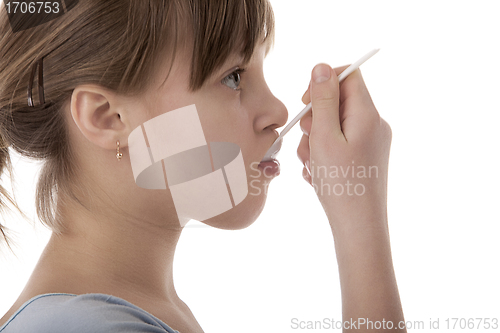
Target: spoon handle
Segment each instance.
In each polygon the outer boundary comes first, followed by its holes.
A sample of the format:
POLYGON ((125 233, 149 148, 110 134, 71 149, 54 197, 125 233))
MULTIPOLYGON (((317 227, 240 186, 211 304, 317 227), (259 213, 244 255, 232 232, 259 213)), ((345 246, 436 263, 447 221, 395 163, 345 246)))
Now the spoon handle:
MULTIPOLYGON (((282 144, 282 140, 285 134, 287 134, 292 127, 312 108, 312 103, 310 103, 292 120, 291 120, 281 132, 278 137, 273 143, 264 156, 263 161, 267 161, 272 159, 277 156, 282 144)), ((355 62, 342 72, 338 77, 339 83, 343 81, 346 77, 356 70, 360 65, 377 53, 381 49, 374 49, 355 62)))
MULTIPOLYGON (((374 49, 365 55, 342 72, 338 77, 339 83, 343 81, 346 77, 356 70, 362 64, 378 52, 381 49, 374 49)), ((285 134, 312 108, 312 103, 310 103, 292 120, 291 120, 281 132, 279 136, 275 142, 282 139, 285 134)))

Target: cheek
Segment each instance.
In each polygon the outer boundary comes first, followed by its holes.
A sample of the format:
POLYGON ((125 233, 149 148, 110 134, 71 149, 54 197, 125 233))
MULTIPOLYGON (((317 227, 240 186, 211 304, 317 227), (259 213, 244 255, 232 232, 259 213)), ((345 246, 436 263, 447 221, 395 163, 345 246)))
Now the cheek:
POLYGON ((252 127, 251 120, 246 111, 241 105, 239 101, 234 101, 234 98, 230 98, 221 93, 211 93, 213 94, 204 93, 196 98, 196 104, 200 118, 207 141, 221 142, 223 141, 236 143, 241 147, 246 140, 246 134, 252 127))
POLYGON ((260 154, 253 130, 252 125, 247 121, 240 119, 235 119, 226 123, 226 121, 217 123, 209 122, 206 127, 204 124, 205 137, 207 142, 230 142, 236 144, 241 151, 246 171, 247 176, 250 180, 259 177, 257 166, 260 161, 260 154), (250 178, 251 175, 254 178, 250 178))
POLYGON ((249 133, 249 124, 236 117, 225 117, 219 118, 215 117, 206 121, 202 120, 203 128, 207 142, 230 142, 238 144, 244 153, 251 147, 245 147, 250 144, 249 133))

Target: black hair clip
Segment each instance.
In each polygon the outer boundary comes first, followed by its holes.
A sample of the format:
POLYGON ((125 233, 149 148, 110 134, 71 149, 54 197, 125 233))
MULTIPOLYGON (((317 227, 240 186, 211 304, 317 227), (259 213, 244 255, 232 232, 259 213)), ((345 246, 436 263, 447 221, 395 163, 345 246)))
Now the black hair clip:
POLYGON ((38 92, 40 105, 46 104, 45 103, 44 91, 43 82, 43 56, 42 58, 34 63, 33 66, 29 82, 28 91, 28 104, 29 106, 34 107, 34 101, 33 103, 32 93, 33 83, 36 72, 37 66, 38 68, 38 92))

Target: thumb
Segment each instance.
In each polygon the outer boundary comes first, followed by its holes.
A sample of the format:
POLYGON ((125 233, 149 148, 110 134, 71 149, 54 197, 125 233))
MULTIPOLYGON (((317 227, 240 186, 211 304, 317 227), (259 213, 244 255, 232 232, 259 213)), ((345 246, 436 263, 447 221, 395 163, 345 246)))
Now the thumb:
POLYGON ((334 70, 328 64, 319 64, 314 67, 312 74, 311 87, 310 93, 312 105, 312 118, 311 136, 317 136, 321 140, 331 140, 332 137, 344 137, 341 128, 339 113, 339 85, 338 78, 334 70))

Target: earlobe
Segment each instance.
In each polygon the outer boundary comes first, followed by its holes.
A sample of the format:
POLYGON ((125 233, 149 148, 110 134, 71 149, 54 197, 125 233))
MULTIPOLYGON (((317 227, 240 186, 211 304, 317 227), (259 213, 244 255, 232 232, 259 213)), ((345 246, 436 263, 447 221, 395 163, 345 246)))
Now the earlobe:
POLYGON ((116 140, 122 138, 127 138, 126 125, 123 121, 123 109, 116 94, 98 86, 92 85, 84 85, 76 87, 71 98, 71 112, 72 118, 83 136, 91 142, 105 149, 116 149, 116 140))

